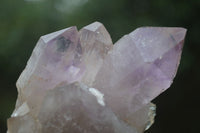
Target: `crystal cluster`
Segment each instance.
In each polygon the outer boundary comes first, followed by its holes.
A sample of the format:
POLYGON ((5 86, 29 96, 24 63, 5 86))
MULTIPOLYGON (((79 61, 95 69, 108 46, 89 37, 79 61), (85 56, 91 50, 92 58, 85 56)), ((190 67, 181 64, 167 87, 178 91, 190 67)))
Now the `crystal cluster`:
POLYGON ((93 23, 84 27, 79 31, 74 27, 70 27, 41 37, 33 51, 25 69, 20 76, 17 82, 18 96, 15 109, 8 121, 8 133, 141 133, 148 129, 154 121, 155 111, 155 105, 151 103, 151 100, 170 87, 178 67, 181 55, 186 29, 182 28, 152 27, 143 27, 135 30, 129 34, 124 36, 113 45, 110 35, 102 24, 98 22, 93 23))

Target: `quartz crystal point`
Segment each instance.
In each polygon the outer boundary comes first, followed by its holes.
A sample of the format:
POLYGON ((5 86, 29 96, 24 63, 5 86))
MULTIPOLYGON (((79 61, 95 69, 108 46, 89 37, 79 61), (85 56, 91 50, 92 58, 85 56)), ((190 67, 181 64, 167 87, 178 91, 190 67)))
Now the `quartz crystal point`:
POLYGON ((7 133, 141 133, 148 129, 153 124, 155 115, 155 105, 151 103, 151 100, 170 87, 177 70, 180 60, 184 39, 186 32, 185 28, 149 27, 145 27, 139 28, 127 35, 123 37, 113 45, 110 35, 102 24, 98 22, 93 23, 84 27, 78 32, 75 26, 43 36, 39 40, 24 70, 17 81, 18 97, 15 109, 8 121, 8 129, 7 133))
POLYGON ((143 28, 139 28, 134 31, 128 35, 126 35, 119 40, 114 46, 113 50, 107 55, 102 66, 95 79, 94 88, 98 88, 101 92, 105 94, 104 97, 108 106, 112 108, 115 113, 119 115, 123 119, 129 121, 131 124, 134 119, 132 112, 134 112, 141 108, 144 105, 148 103, 162 92, 168 88, 169 88, 176 73, 179 63, 181 55, 186 30, 182 28, 172 28, 150 27, 145 27, 143 28))
POLYGON ((18 97, 17 107, 25 101, 34 109, 31 110, 35 113, 37 113, 40 106, 43 98, 47 90, 53 89, 58 84, 65 81, 69 83, 80 80, 82 75, 84 71, 84 67, 81 63, 80 59, 82 52, 80 44, 78 32, 76 27, 72 27, 50 34, 41 37, 32 53, 30 60, 29 60, 25 69, 22 73, 20 77, 17 82, 17 86, 19 94, 18 97))
POLYGON ((86 69, 83 79, 82 77, 82 82, 83 82, 88 85, 91 85, 92 83, 95 79, 97 73, 102 65, 103 61, 103 60, 107 54, 108 51, 112 49, 113 45, 112 41, 109 34, 105 28, 101 23, 96 22, 82 28, 80 31, 80 39, 83 50, 84 51, 82 57, 84 64, 88 64, 86 65, 86 69))

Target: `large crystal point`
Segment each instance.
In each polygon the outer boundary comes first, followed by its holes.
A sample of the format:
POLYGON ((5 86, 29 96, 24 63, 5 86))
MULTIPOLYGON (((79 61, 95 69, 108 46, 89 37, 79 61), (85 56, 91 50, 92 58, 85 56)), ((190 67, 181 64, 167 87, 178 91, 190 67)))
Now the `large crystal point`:
POLYGON ((18 97, 17 107, 21 105, 25 101, 30 104, 33 109, 32 111, 37 112, 39 108, 46 91, 52 89, 58 84, 65 81, 69 83, 80 80, 82 75, 84 71, 84 67, 81 63, 81 56, 82 52, 78 32, 76 27, 72 27, 53 33, 41 37, 36 46, 29 60, 25 69, 22 73, 17 82, 17 86, 19 94, 18 97))
POLYGON ((18 97, 15 109, 8 121, 8 133, 101 133, 141 133, 148 129, 153 124, 155 115, 155 105, 149 102, 165 90, 170 87, 177 70, 180 60, 184 39, 186 32, 185 28, 177 28, 149 27, 139 28, 127 35, 123 37, 113 45, 109 34, 103 24, 95 22, 84 27, 78 32, 76 27, 72 27, 46 35, 41 37, 33 51, 25 69, 22 73, 17 82, 18 93, 18 97))
POLYGON ((102 67, 97 75, 95 80, 94 87, 97 88, 105 94, 105 99, 108 104, 114 111, 116 113, 120 115, 122 119, 128 119, 130 122, 135 119, 135 118, 130 115, 131 113, 136 111, 144 105, 148 103, 162 92, 168 88, 169 88, 172 82, 178 66, 179 65, 180 57, 182 50, 183 42, 186 30, 182 28, 166 28, 148 27, 137 29, 128 35, 126 35, 119 40, 114 46, 114 48, 107 56, 102 67))

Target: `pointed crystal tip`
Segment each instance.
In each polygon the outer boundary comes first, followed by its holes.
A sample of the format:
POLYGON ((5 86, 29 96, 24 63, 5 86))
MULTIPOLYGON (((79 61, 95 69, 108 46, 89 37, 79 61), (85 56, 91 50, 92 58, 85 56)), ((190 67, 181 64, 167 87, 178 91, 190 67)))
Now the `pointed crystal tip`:
POLYGON ((84 27, 84 29, 85 29, 95 32, 97 30, 98 30, 99 27, 103 26, 103 24, 99 22, 95 22, 91 24, 84 27))

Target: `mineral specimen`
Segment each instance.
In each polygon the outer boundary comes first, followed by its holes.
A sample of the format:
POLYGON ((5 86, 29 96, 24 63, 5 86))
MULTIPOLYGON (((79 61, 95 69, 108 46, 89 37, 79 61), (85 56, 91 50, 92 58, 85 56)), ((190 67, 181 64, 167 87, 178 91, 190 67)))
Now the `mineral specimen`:
POLYGON ((83 28, 78 32, 75 26, 43 36, 39 40, 29 60, 25 69, 22 73, 17 82, 18 93, 18 97, 15 109, 8 121, 8 133, 141 133, 148 129, 154 121, 155 111, 155 105, 149 102, 170 86, 178 68, 181 55, 186 29, 182 28, 152 27, 145 27, 139 28, 127 35, 126 35, 113 45, 110 35, 102 24, 97 21, 83 28))

